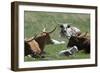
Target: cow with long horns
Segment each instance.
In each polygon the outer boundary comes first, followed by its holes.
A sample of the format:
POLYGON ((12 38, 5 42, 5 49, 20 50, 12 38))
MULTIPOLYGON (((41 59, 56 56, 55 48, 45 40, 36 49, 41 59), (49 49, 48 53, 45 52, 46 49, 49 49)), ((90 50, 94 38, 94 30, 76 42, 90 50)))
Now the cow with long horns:
POLYGON ((25 46, 24 54, 25 56, 30 55, 34 55, 32 56, 36 55, 41 56, 43 54, 45 45, 48 44, 52 44, 52 40, 51 39, 50 34, 56 30, 56 26, 52 31, 48 32, 45 31, 45 27, 42 33, 41 32, 39 36, 36 36, 33 38, 34 37, 27 39, 24 40, 25 46))

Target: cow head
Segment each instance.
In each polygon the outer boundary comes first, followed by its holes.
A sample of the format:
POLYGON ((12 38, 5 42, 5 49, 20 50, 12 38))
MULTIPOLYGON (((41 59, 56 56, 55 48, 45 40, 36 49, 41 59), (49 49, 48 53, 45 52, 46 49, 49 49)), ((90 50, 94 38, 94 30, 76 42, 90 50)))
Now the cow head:
POLYGON ((81 30, 76 27, 72 26, 68 23, 66 24, 64 24, 60 25, 60 30, 61 28, 60 33, 61 37, 66 37, 64 38, 70 39, 71 36, 76 36, 80 34, 81 32, 79 31, 81 30))
POLYGON ((67 47, 72 47, 78 43, 79 41, 79 40, 76 36, 72 36, 69 40, 68 45, 67 43, 67 47))
POLYGON ((67 38, 71 35, 67 32, 67 28, 70 28, 70 25, 68 24, 62 24, 61 26, 60 24, 60 29, 61 29, 60 33, 61 37, 67 37, 67 38))
POLYGON ((79 36, 72 36, 69 40, 67 47, 80 46, 80 44, 81 44, 86 40, 86 36, 87 32, 86 33, 79 36))
POLYGON ((52 44, 53 43, 51 39, 50 34, 51 34, 56 30, 56 26, 52 31, 48 32, 44 30, 46 29, 44 28, 42 33, 41 34, 41 38, 42 36, 45 40, 46 44, 52 44))

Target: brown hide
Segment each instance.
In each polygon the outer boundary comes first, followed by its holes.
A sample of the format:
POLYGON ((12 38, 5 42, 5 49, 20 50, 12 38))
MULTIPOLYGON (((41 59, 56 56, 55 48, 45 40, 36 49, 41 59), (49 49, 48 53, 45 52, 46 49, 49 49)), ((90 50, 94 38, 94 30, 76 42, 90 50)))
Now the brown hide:
POLYGON ((85 35, 81 36, 72 36, 69 40, 67 47, 71 47, 76 46, 78 47, 78 50, 83 50, 87 53, 90 53, 90 36, 86 33, 85 35))
MULTIPOLYGON (((37 35, 33 38, 34 37, 27 39, 24 40, 25 46, 25 56, 29 54, 37 55, 41 55, 43 53, 45 45, 48 44, 52 44, 52 41, 50 37, 50 34, 56 30, 57 26, 53 29, 53 30, 49 32, 45 32, 45 30, 41 33, 40 33, 38 37, 37 35)), ((45 29, 45 28, 44 27, 44 29, 45 29)))
MULTIPOLYGON (((30 46, 26 47, 25 48, 25 49, 29 48, 30 51, 30 48, 32 52, 31 53, 31 54, 39 55, 43 53, 45 45, 48 44, 52 43, 51 39, 49 35, 49 33, 44 32, 40 34, 42 35, 35 38, 30 38, 24 41, 26 42, 28 42, 26 43, 30 46)), ((29 54, 30 54, 30 53, 29 53, 29 54)))
POLYGON ((27 43, 29 44, 31 49, 34 53, 35 54, 40 54, 41 52, 41 50, 38 43, 34 40, 31 41, 27 43))

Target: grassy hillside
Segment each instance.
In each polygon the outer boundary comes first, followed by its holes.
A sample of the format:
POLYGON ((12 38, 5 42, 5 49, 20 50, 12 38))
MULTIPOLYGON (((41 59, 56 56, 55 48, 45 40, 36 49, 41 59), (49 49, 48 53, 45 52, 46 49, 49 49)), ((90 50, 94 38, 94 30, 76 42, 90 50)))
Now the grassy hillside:
MULTIPOLYGON (((68 39, 63 39, 60 37, 59 36, 60 29, 58 24, 61 23, 71 23, 72 26, 76 26, 78 28, 83 32, 88 32, 86 31, 90 32, 90 15, 88 14, 82 14, 66 13, 56 13, 52 12, 54 13, 49 12, 51 13, 47 12, 37 12, 25 11, 24 14, 24 35, 25 35, 24 37, 26 38, 31 37, 38 33, 42 32, 43 28, 44 25, 46 27, 46 31, 51 31, 56 25, 57 27, 57 28, 55 32, 50 35, 53 39, 60 40, 65 40, 67 42, 67 40, 68 39)), ((46 53, 47 51, 46 58, 42 59, 35 59, 38 60, 48 60, 63 59, 78 59, 85 58, 89 58, 89 54, 85 54, 82 52, 76 53, 78 54, 74 57, 61 57, 56 54, 61 50, 66 49, 67 49, 66 46, 67 43, 65 44, 63 45, 47 45, 45 48, 46 53)), ((30 61, 34 60, 33 58, 25 57, 25 61, 30 61)))

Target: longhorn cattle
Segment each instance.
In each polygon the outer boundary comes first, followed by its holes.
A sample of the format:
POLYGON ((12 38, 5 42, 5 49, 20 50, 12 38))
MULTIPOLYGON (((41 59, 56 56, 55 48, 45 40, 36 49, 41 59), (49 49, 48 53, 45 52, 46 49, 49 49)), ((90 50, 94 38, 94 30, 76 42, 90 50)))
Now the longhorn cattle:
POLYGON ((35 55, 41 56, 44 51, 44 48, 46 44, 51 44, 52 42, 51 37, 50 39, 50 34, 56 30, 56 26, 51 32, 47 32, 43 31, 43 32, 39 34, 41 35, 34 37, 36 38, 31 37, 33 38, 26 39, 24 40, 25 48, 24 52, 25 56, 30 55, 30 54, 34 56, 35 55))
POLYGON ((90 38, 88 34, 86 32, 84 35, 76 36, 71 36, 71 38, 69 40, 67 47, 71 47, 76 46, 78 47, 78 50, 84 50, 86 54, 87 53, 90 53, 90 38))

